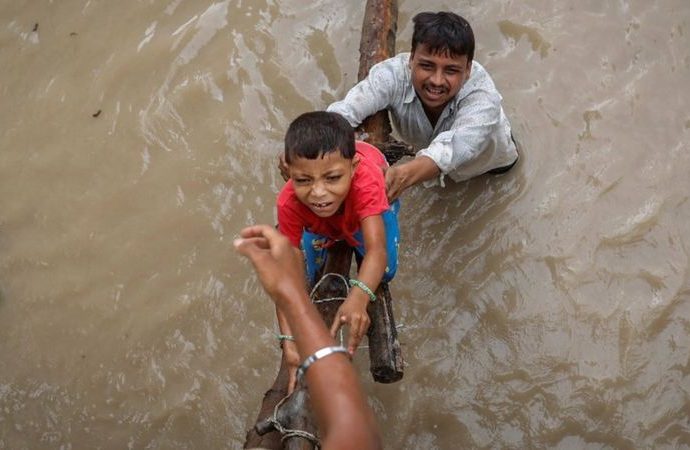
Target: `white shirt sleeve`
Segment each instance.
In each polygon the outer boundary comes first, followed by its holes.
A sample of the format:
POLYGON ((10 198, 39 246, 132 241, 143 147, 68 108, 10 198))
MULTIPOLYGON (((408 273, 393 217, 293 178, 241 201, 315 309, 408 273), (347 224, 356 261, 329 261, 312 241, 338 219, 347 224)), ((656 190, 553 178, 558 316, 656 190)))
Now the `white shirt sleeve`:
MULTIPOLYGON (((441 175, 438 181, 443 185, 443 175, 453 172, 452 178, 458 181, 471 178, 484 173, 487 162, 493 157, 493 151, 485 151, 492 145, 492 138, 500 121, 501 113, 500 95, 480 90, 473 92, 459 103, 451 128, 447 131, 438 134, 433 140, 428 147, 419 151, 416 156, 426 156, 432 159, 440 169, 441 175)), ((437 184, 437 180, 432 180, 424 184, 428 186, 437 184)))
POLYGON ((355 127, 361 124, 363 120, 381 110, 387 109, 402 88, 400 79, 390 59, 380 62, 372 67, 367 77, 351 88, 343 100, 335 102, 328 106, 327 111, 339 113, 348 120, 351 126, 355 127))

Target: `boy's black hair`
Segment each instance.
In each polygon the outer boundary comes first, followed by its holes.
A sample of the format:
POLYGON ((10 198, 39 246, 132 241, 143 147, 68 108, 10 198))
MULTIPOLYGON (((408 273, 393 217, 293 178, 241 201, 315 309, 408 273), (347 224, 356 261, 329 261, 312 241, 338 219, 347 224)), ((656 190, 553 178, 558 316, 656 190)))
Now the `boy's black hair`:
POLYGON ((307 112, 299 116, 289 125, 285 138, 285 161, 289 164, 296 158, 316 159, 334 151, 338 150, 345 159, 353 159, 355 155, 355 149, 354 130, 346 119, 337 113, 323 111, 307 112))
POLYGON ((470 24, 462 17, 451 12, 423 12, 418 14, 413 18, 414 26, 411 50, 413 54, 419 44, 425 45, 430 53, 435 54, 449 53, 451 57, 456 57, 467 55, 468 63, 473 60, 475 44, 474 35, 470 24))

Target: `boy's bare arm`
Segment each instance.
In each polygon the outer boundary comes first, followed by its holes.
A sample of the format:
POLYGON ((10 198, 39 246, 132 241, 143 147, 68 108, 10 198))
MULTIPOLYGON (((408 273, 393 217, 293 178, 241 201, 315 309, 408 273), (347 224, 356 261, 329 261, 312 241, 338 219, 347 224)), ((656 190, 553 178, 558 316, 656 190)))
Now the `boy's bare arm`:
POLYGON ((282 359, 283 357, 288 370, 288 393, 292 393, 296 385, 296 371, 301 361, 294 338, 292 330, 286 318, 280 309, 276 306, 276 314, 279 326, 280 334, 284 336, 293 336, 292 340, 288 339, 281 339, 282 359))
MULTIPOLYGON (((288 369, 289 378, 288 385, 288 393, 292 392, 296 385, 296 371, 300 362, 300 358, 297 349, 296 343, 292 340, 285 339, 280 341, 284 359, 288 369)), ((276 306, 276 312, 280 333, 285 336, 293 336, 292 330, 286 317, 280 309, 276 306)), ((301 273, 301 278, 305 280, 302 252, 298 247, 291 246, 292 253, 296 255, 292 258, 298 262, 296 267, 301 273)), ((307 287, 305 283, 305 291, 307 287)))
MULTIPOLYGON (((381 215, 375 215, 364 218, 361 223, 361 228, 366 252, 356 278, 373 292, 377 289, 385 270, 387 258, 385 245, 386 239, 384 224, 381 215)), ((348 344, 348 351, 353 354, 367 331, 370 323, 370 319, 367 313, 367 305, 371 300, 367 292, 359 287, 353 286, 346 300, 337 312, 331 328, 331 335, 335 335, 342 325, 347 324, 350 328, 348 344)))

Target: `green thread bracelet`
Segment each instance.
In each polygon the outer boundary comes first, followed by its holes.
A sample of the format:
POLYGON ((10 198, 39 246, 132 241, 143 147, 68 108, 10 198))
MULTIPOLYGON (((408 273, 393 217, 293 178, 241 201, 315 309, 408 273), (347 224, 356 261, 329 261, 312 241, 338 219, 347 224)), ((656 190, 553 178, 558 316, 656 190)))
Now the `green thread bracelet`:
POLYGON ((353 278, 349 280, 350 287, 354 287, 355 286, 359 288, 366 293, 369 297, 371 302, 374 302, 377 298, 374 292, 364 283, 359 280, 353 278))
POLYGON ((295 340, 293 336, 292 335, 276 334, 276 338, 278 339, 279 343, 280 346, 282 347, 283 342, 287 340, 289 341, 293 341, 295 340))

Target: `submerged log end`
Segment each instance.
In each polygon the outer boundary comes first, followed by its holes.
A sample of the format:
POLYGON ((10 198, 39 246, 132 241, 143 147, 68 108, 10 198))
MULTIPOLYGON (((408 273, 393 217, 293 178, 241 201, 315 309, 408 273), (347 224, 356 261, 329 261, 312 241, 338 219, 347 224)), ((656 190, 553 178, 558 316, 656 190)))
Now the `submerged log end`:
POLYGON ((258 415, 255 426, 248 430, 245 439, 244 449, 260 448, 268 450, 282 450, 283 446, 280 433, 274 429, 273 424, 265 419, 270 417, 276 404, 287 394, 287 371, 285 366, 282 364, 273 386, 269 390, 265 392, 261 410, 258 415))
POLYGON ((378 299, 369 306, 369 314, 372 320, 368 333, 370 360, 370 371, 375 382, 382 383, 391 383, 399 381, 403 376, 404 363, 400 344, 397 335, 397 331, 393 315, 391 294, 387 283, 382 282, 376 293, 378 299))

